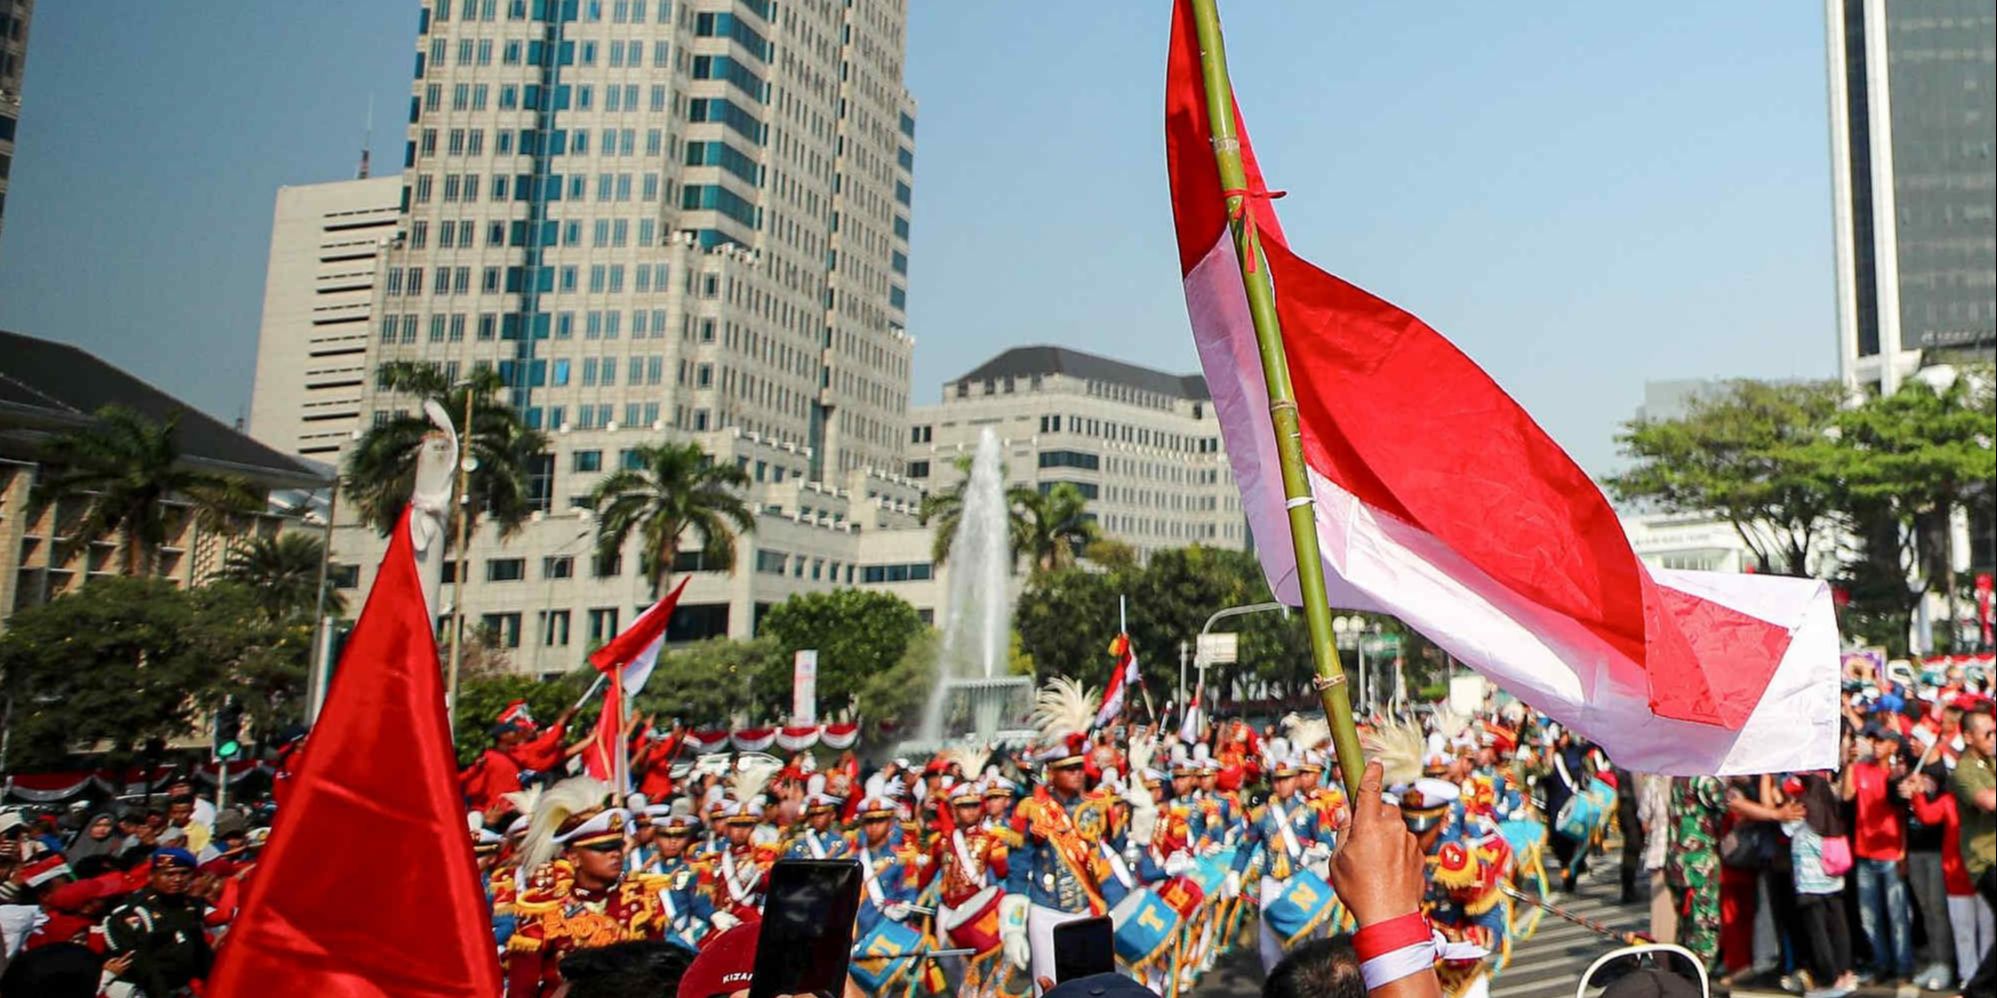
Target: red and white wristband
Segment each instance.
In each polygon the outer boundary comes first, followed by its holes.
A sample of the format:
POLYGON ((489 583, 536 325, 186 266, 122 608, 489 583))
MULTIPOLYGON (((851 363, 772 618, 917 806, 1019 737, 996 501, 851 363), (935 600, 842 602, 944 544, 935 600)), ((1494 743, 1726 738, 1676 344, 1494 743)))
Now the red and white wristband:
POLYGON ((1437 960, 1468 960, 1480 958, 1488 954, 1487 950, 1475 944, 1449 941, 1433 928, 1422 914, 1414 912, 1361 927, 1353 936, 1354 952, 1361 962, 1362 980, 1369 991, 1403 978, 1433 968, 1437 960))
POLYGON ((1361 965, 1362 978, 1369 991, 1405 977, 1433 967, 1436 953, 1431 926, 1419 912, 1410 913, 1361 927, 1353 936, 1353 946, 1361 965))

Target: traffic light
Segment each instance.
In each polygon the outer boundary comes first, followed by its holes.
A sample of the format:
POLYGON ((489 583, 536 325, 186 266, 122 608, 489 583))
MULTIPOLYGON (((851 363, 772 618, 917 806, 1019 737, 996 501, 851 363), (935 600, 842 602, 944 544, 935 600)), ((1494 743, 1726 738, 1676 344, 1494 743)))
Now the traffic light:
POLYGON ((237 758, 244 752, 241 737, 243 708, 231 695, 217 711, 214 723, 213 756, 217 761, 228 762, 237 758))

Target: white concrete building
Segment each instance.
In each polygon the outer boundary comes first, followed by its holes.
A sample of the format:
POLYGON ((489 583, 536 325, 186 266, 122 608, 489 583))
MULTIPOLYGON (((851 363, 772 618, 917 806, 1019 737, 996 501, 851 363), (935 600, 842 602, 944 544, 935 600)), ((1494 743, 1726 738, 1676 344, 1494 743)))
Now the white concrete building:
POLYGON ((1079 486, 1107 537, 1131 544, 1142 558, 1157 550, 1194 544, 1239 548, 1249 546, 1247 527, 1203 377, 1174 375, 1062 347, 1033 346, 1010 349, 943 386, 941 402, 912 409, 906 473, 931 489, 949 488, 963 476, 955 462, 975 450, 980 432, 989 425, 1006 445, 1007 484, 1047 488, 1061 481, 1079 486))
POLYGON ((333 463, 361 425, 362 404, 369 379, 367 353, 372 332, 378 258, 399 231, 401 179, 391 176, 279 188, 276 200, 249 425, 250 436, 279 451, 333 463))
MULTIPOLYGON (((914 528, 919 484, 902 476, 912 339, 904 326, 916 107, 902 84, 906 18, 904 0, 425 0, 420 21, 397 239, 380 260, 367 368, 395 359, 437 362, 451 375, 491 367, 530 426, 549 432, 555 448, 531 478, 542 516, 504 544, 483 530, 471 545, 463 614, 498 631, 524 669, 562 672, 649 601, 633 547, 614 565, 594 565, 583 496, 639 444, 688 439, 750 473, 758 528, 740 539, 733 574, 682 562, 694 574, 671 637, 748 636, 762 610, 794 592, 860 582, 884 557, 867 553, 875 532, 914 528)), ((365 587, 383 545, 342 510, 333 545, 342 583, 365 587)), ((362 419, 416 407, 367 378, 362 419)))

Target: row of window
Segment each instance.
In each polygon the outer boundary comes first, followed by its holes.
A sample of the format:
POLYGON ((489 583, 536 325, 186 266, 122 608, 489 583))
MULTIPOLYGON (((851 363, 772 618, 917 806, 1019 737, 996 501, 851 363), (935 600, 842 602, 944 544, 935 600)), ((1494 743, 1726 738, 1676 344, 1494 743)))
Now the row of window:
POLYGON ((665 264, 598 264, 586 266, 571 264, 545 266, 537 268, 488 266, 479 270, 475 289, 473 267, 437 267, 427 271, 421 266, 387 268, 384 277, 384 295, 388 297, 419 297, 427 293, 438 296, 526 292, 529 287, 541 293, 572 293, 615 294, 625 291, 627 273, 632 277, 631 286, 636 292, 666 291, 665 264))
MULTIPOLYGON (((645 24, 650 0, 558 0, 504 0, 505 19, 509 21, 530 20, 541 21, 559 19, 565 22, 584 21, 592 23, 604 21, 607 13, 611 23, 645 24)), ((434 7, 424 11, 423 31, 427 32, 432 20, 439 24, 451 21, 455 12, 457 20, 466 22, 479 21, 490 23, 497 19, 501 5, 500 0, 435 0, 434 7)), ((663 23, 669 18, 669 0, 657 0, 658 19, 663 23)))
MULTIPOLYGON (((563 201, 584 201, 592 189, 587 174, 578 173, 569 175, 496 174, 491 176, 490 201, 506 201, 510 192, 512 201, 563 201)), ((596 202, 631 202, 636 192, 637 201, 652 202, 659 200, 661 175, 655 171, 640 175, 629 173, 599 173, 593 188, 596 202)), ((481 174, 444 174, 440 200, 446 203, 478 202, 481 188, 481 174)), ((436 174, 418 174, 412 189, 413 204, 428 204, 437 198, 436 174)))
MULTIPOLYGON (((548 248, 585 246, 583 220, 544 220, 537 228, 524 220, 495 220, 485 223, 485 247, 548 248)), ((632 243, 632 220, 621 218, 598 218, 593 220, 587 245, 597 248, 620 248, 632 243)), ((437 220, 437 248, 478 248, 478 224, 470 219, 458 220, 437 220)), ((411 221, 406 240, 407 248, 414 250, 427 249, 430 243, 432 220, 411 221)), ((658 241, 659 227, 656 219, 645 217, 636 220, 636 246, 654 246, 658 241)), ((657 264, 656 285, 664 289, 666 264, 657 264)))

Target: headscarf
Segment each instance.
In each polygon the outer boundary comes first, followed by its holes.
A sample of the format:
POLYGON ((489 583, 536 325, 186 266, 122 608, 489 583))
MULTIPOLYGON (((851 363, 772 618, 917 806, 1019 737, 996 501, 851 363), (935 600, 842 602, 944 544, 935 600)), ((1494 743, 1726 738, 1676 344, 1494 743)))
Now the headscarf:
POLYGON ((100 855, 115 856, 124 837, 119 833, 112 815, 107 812, 93 814, 63 851, 67 859, 72 863, 88 857, 100 855), (102 840, 93 839, 88 832, 99 821, 111 822, 110 834, 102 840))

